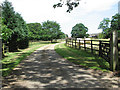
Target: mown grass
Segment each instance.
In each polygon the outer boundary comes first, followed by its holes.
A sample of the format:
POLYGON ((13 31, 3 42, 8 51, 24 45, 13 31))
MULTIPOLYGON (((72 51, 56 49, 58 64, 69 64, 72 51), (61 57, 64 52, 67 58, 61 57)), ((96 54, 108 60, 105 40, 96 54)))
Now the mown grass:
POLYGON ((65 44, 57 44, 59 45, 55 46, 55 49, 57 53, 66 59, 72 62, 73 63, 83 66, 87 68, 90 68, 103 71, 107 71, 108 73, 109 69, 109 63, 105 61, 105 60, 100 57, 93 55, 90 53, 83 50, 79 50, 72 48, 67 47, 65 44))
POLYGON ((29 48, 25 49, 19 49, 19 51, 17 52, 11 52, 5 53, 5 57, 1 60, 2 64, 2 71, 1 69, 2 73, 2 76, 8 76, 13 69, 24 59, 37 49, 45 45, 50 44, 52 44, 48 41, 41 41, 39 42, 30 42, 29 44, 29 48))

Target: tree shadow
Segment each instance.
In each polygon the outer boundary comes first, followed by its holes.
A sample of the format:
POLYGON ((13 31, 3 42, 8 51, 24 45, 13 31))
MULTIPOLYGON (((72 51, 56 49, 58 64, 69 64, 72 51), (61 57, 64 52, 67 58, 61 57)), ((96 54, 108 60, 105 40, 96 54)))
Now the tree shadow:
MULTIPOLYGON (((117 80, 114 80, 114 83, 111 78, 105 78, 105 75, 99 75, 100 72, 98 73, 92 70, 90 70, 86 68, 80 67, 62 58, 52 49, 47 49, 45 50, 38 50, 33 53, 19 64, 11 73, 10 75, 4 78, 3 83, 3 89, 4 87, 17 88, 23 88, 27 90, 28 90, 31 88, 47 88, 45 89, 54 88, 111 88, 112 86, 113 85, 117 87, 118 85, 117 80)), ((25 52, 24 54, 26 54, 25 52)), ((14 90, 16 90, 15 88, 14 90)))

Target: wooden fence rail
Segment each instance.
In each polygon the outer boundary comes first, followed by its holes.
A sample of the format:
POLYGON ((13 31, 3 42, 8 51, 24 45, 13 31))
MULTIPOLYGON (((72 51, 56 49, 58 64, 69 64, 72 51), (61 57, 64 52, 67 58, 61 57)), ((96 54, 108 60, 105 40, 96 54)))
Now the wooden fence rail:
POLYGON ((98 40, 82 40, 70 39, 66 39, 66 45, 73 48, 79 49, 83 48, 84 50, 88 50, 92 53, 93 53, 97 54, 103 58, 108 62, 110 63, 110 41, 98 40))

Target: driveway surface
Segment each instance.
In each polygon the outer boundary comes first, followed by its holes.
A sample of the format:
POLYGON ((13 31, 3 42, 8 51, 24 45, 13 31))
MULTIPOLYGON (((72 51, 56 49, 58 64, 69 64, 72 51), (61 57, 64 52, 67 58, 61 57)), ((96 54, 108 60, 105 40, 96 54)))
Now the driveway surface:
POLYGON ((96 70, 82 68, 64 59, 60 56, 54 51, 54 47, 56 44, 52 45, 49 45, 42 47, 38 49, 24 60, 20 63, 20 65, 16 67, 10 75, 3 80, 3 89, 6 88, 12 88, 10 89, 17 88, 23 88, 28 90, 32 88, 118 88, 118 78, 116 77, 110 77, 110 75, 104 74, 102 72, 94 71, 96 70))

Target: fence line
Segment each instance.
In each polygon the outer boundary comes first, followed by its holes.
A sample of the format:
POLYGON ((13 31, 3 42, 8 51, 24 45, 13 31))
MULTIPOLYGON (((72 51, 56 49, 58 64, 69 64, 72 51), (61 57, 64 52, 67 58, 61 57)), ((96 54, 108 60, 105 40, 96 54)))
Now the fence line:
POLYGON ((73 48, 79 49, 83 48, 85 50, 90 50, 91 53, 93 53, 97 54, 103 58, 108 62, 110 63, 110 41, 98 40, 82 40, 70 39, 66 39, 66 45, 73 48))

